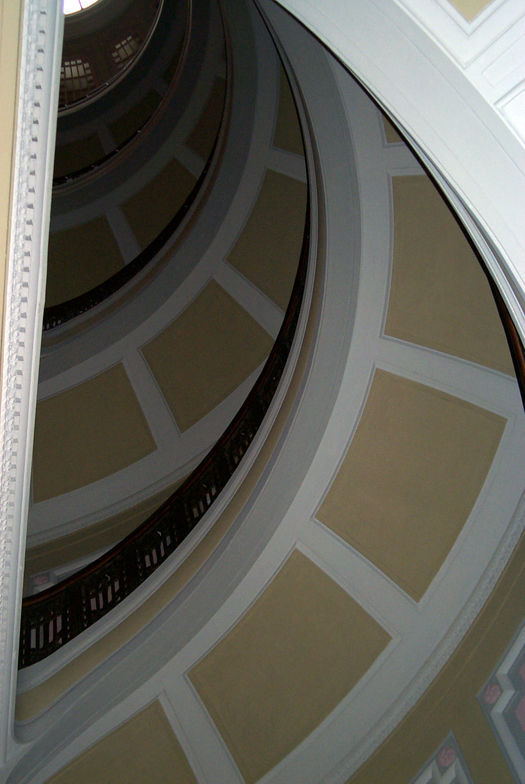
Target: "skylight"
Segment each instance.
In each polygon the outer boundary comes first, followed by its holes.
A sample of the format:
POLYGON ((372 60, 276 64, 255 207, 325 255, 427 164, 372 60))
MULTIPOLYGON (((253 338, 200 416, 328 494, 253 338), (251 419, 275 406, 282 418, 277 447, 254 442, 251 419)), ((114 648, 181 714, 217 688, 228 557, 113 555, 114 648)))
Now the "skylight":
POLYGON ((63 10, 65 15, 73 14, 86 9, 91 6, 100 1, 101 0, 63 0, 63 10))

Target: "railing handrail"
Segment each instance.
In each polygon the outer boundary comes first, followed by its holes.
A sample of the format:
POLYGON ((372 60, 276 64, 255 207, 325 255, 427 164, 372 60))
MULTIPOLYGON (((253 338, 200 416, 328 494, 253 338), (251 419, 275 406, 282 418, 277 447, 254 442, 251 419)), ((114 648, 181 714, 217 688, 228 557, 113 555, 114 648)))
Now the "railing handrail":
POLYGON ((68 642, 102 617, 140 585, 177 547, 206 513, 232 476, 260 426, 276 391, 290 351, 303 300, 309 251, 309 203, 307 203, 302 248, 294 284, 283 322, 276 340, 264 367, 241 408, 214 446, 192 473, 157 510, 113 548, 87 566, 54 586, 23 600, 20 639, 19 667, 23 668, 41 660, 68 642))

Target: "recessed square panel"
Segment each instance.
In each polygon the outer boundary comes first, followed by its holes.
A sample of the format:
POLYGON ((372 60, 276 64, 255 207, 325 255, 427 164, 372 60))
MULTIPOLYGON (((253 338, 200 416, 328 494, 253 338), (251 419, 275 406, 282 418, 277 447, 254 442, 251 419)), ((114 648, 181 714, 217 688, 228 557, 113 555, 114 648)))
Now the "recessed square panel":
POLYGON ((166 784, 171 781, 180 784, 196 784, 196 779, 160 704, 157 700, 121 726, 97 742, 49 780, 48 784, 109 784, 166 784))
POLYGON ((144 355, 174 415, 180 429, 185 430, 194 424, 237 388, 263 361, 268 355, 272 346, 272 339, 243 308, 215 282, 211 282, 173 323, 143 348, 144 355))
POLYGON ((62 303, 82 294, 102 283, 124 266, 122 255, 110 226, 105 216, 101 216, 71 229, 54 232, 50 235, 46 291, 46 306, 62 303))
POLYGON ((118 365, 87 381, 38 403, 36 417, 33 458, 33 495, 36 502, 82 487, 122 469, 153 451, 156 447, 147 423, 123 366, 118 365))
POLYGON ((292 555, 260 597, 235 627, 190 673, 190 678, 228 746, 246 782, 255 782, 295 748, 330 712, 363 676, 391 639, 386 631, 334 581, 297 550, 292 555))
POLYGON ((446 557, 466 521, 474 503, 481 490, 504 430, 505 420, 498 415, 436 389, 378 369, 374 377, 363 414, 346 456, 318 512, 318 518, 368 558, 417 601, 421 598, 446 557))
POLYGON ((307 196, 306 184, 279 173, 268 171, 253 210, 236 244, 229 255, 228 261, 284 310, 287 306, 291 293, 301 252, 305 223, 307 196))
POLYGON ((177 160, 170 160, 156 176, 122 204, 122 209, 135 236, 140 245, 144 249, 153 241, 175 216, 191 193, 196 181, 195 176, 190 172, 177 160))
POLYGON ((477 258, 447 205, 428 177, 424 176, 393 177, 394 223, 394 254, 391 289, 385 330, 386 334, 463 358, 508 374, 514 373, 506 338, 486 276, 477 258))

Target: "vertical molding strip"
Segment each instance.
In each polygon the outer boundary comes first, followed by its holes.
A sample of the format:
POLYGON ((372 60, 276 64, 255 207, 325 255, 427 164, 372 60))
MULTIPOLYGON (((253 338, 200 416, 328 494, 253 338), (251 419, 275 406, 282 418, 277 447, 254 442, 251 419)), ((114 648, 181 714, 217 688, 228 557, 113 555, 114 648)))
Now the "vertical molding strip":
POLYGON ((2 386, 0 404, 0 706, 0 764, 6 763, 15 747, 13 728, 17 675, 18 644, 34 422, 39 363, 42 316, 44 302, 49 221, 63 23, 61 4, 55 0, 25 0, 23 11, 18 79, 16 126, 16 141, 9 222, 10 232, 6 274, 4 336, 2 351, 2 386))

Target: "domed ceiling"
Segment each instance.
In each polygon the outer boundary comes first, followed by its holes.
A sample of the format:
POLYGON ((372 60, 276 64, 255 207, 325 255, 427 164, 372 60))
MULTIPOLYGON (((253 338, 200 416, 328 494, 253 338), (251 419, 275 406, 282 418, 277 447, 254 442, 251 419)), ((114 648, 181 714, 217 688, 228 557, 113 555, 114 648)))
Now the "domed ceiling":
POLYGON ((169 193, 181 165, 198 179, 194 163, 212 159, 201 189, 172 237, 128 287, 44 337, 37 418, 27 577, 53 580, 121 537, 190 471, 237 410, 279 331, 301 250, 306 212, 310 211, 309 264, 304 302, 286 369, 270 411, 231 482, 172 556, 114 610, 51 656, 19 673, 16 737, 26 745, 7 782, 221 782, 392 784, 518 782, 524 775, 525 638, 523 628, 523 470, 525 423, 512 358, 484 268, 433 179, 398 132, 340 63, 303 27, 276 5, 225 0, 220 6, 227 34, 223 38, 218 7, 204 2, 208 46, 188 105, 158 146, 145 147, 144 165, 121 186, 116 175, 131 165, 135 152, 99 178, 85 179, 56 197, 50 242, 67 250, 70 236, 96 238, 101 220, 117 248, 145 250, 155 198, 169 193), (227 97, 216 134, 219 91, 227 97))

